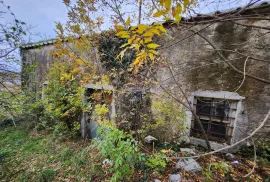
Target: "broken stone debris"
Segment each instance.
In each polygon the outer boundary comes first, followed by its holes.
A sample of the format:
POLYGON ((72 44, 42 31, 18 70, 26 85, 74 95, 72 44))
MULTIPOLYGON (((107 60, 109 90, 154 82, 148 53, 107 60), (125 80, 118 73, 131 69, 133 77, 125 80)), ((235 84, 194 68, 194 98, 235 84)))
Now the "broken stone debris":
POLYGON ((179 169, 183 168, 185 171, 190 172, 196 172, 202 169, 201 168, 201 167, 197 161, 196 162, 193 158, 190 158, 186 159, 180 159, 177 163, 175 168, 178 169, 179 169))
POLYGON ((193 149, 187 148, 180 148, 180 151, 183 152, 193 155, 195 155, 195 153, 193 149))
POLYGON ((180 182, 181 178, 182 178, 180 174, 171 174, 169 178, 170 181, 173 182, 180 182))

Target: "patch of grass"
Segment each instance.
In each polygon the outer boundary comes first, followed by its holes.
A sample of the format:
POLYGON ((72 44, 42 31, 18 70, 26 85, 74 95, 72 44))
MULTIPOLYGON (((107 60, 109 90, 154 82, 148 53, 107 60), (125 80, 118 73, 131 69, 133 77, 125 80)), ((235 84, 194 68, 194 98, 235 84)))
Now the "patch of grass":
POLYGON ((73 149, 69 148, 64 148, 59 155, 59 159, 62 161, 65 161, 71 159, 73 157, 74 153, 73 149))
POLYGON ((39 182, 48 182, 52 180, 57 173, 58 172, 52 169, 48 169, 41 171, 39 174, 39 182))
POLYGON ((66 140, 61 142, 53 137, 53 135, 43 134, 29 133, 24 128, 16 127, 11 127, 0 131, 0 181, 28 182, 35 181, 39 182, 56 181, 80 181, 81 179, 84 181, 91 181, 95 177, 102 177, 104 174, 101 165, 102 158, 98 157, 97 151, 93 156, 93 153, 96 149, 92 147, 89 143, 81 139, 73 140, 66 140))

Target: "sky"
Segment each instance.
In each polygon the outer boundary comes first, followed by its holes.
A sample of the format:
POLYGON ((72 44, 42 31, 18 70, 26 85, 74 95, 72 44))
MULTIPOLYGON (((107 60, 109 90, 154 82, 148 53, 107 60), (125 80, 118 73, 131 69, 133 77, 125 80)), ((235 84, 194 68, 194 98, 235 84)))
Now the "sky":
MULTIPOLYGON (((55 27, 55 21, 58 21, 62 23, 66 22, 67 18, 67 10, 65 6, 62 2, 62 0, 4 0, 5 4, 10 6, 11 9, 18 19, 25 22, 29 25, 33 27, 30 31, 34 34, 39 34, 39 36, 31 36, 31 41, 35 41, 53 38, 56 36, 54 29, 55 27)), ((4 8, 1 5, 0 8, 4 8)), ((12 17, 8 17, 8 19, 11 18, 12 17)))
MULTIPOLYGON (((12 10, 19 20, 26 22, 28 25, 32 26, 31 32, 34 34, 39 34, 39 36, 31 36, 31 42, 35 41, 44 40, 57 37, 54 30, 55 28, 55 22, 58 21, 62 23, 66 22, 67 18, 67 9, 61 0, 4 0, 5 4, 10 6, 12 10)), ((249 0, 230 0, 230 4, 225 2, 229 0, 223 0, 220 6, 214 5, 208 2, 214 2, 211 0, 201 0, 206 3, 201 3, 201 12, 207 12, 214 11, 220 8, 224 9, 228 9, 239 6, 244 4, 249 0), (204 6, 207 2, 208 6, 204 6)), ((0 11, 4 7, 0 6, 0 11)))
MULTIPOLYGON (((50 39, 56 37, 55 28, 55 22, 59 22, 64 23, 68 20, 67 15, 68 10, 63 3, 63 0, 4 0, 4 3, 11 8, 12 12, 16 15, 17 19, 27 23, 27 25, 32 27, 29 32, 34 35, 27 34, 26 42, 37 42, 37 41, 50 39)), ((242 6, 246 4, 249 0, 198 0, 201 2, 198 8, 198 13, 206 13, 213 12, 219 10, 229 9, 242 6), (217 4, 213 4, 212 2, 221 2, 217 4)), ((7 22, 14 21, 13 17, 10 15, 5 17, 5 19, 0 19, 0 22, 7 22)), ((6 11, 3 6, 0 6, 0 11, 6 11)), ((11 66, 17 70, 21 66, 11 66)), ((124 11, 130 10, 134 7, 128 7, 124 11)), ((107 19, 109 16, 110 12, 104 12, 107 13, 107 19)), ((18 60, 20 56, 17 50, 18 60)), ((106 23, 105 27, 109 27, 106 23)), ((258 0, 252 0, 255 1, 260 1, 258 0)), ((72 0, 73 2, 76 0, 72 0)))

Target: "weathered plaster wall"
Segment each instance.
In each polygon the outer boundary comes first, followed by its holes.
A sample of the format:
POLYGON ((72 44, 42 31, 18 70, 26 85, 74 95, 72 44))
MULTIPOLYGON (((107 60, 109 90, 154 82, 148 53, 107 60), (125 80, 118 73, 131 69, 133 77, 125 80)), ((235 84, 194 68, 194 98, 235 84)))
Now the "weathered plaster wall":
MULTIPOLYGON (((57 59, 52 56, 52 51, 56 50, 54 44, 47 44, 47 45, 36 47, 25 48, 21 49, 21 54, 22 58, 23 66, 22 86, 24 86, 28 87, 30 82, 31 83, 35 82, 35 90, 40 90, 42 89, 42 85, 46 80, 46 73, 47 75, 49 69, 52 65, 54 61, 57 59), (34 74, 35 75, 30 75, 33 70, 34 74), (28 69, 32 66, 33 69, 28 69)), ((86 52, 82 55, 80 55, 81 58, 87 60, 91 60, 93 64, 93 66, 97 66, 99 73, 104 73, 105 71, 98 59, 98 57, 96 53, 97 50, 93 48, 93 49, 86 52)), ((72 47, 72 43, 65 43, 64 47, 68 49, 72 47)))
MULTIPOLYGON (((249 132, 253 130, 260 123, 270 107, 270 85, 258 81, 247 77, 241 88, 237 90, 243 79, 243 75, 237 73, 225 63, 206 41, 191 31, 186 27, 181 26, 179 27, 174 26, 168 28, 169 33, 174 36, 171 38, 167 38, 162 43, 160 50, 161 54, 167 57, 172 62, 172 66, 176 79, 185 89, 188 95, 198 90, 207 90, 236 92, 245 98, 241 104, 243 104, 242 116, 238 116, 243 120, 247 117, 249 122, 248 127, 249 132)), ((210 25, 204 24, 191 27, 194 31, 201 30, 200 33, 205 36, 216 45, 227 59, 240 70, 243 70, 245 59, 247 58, 233 52, 233 50, 239 50, 239 52, 268 60, 270 60, 270 35, 267 30, 261 30, 249 27, 244 27, 232 22, 224 22, 210 25)), ((37 88, 41 88, 50 65, 54 60, 51 54, 54 47, 52 44, 41 47, 41 49, 37 48, 23 49, 22 54, 24 64, 23 69, 35 62, 38 62, 35 72, 35 81, 37 84, 37 88)), ((249 59, 247 62, 246 71, 250 74, 270 80, 270 64, 268 63, 249 59)), ((157 75, 164 85, 170 88, 177 87, 168 70, 165 68, 159 70, 157 75)), ((243 21, 244 24, 253 24, 259 26, 263 25, 268 22, 260 21, 243 21)), ((179 98, 182 98, 181 94, 175 90, 179 98)), ((264 130, 269 132, 269 128, 265 127, 264 130)), ((239 140, 243 135, 238 137, 239 140)), ((153 89, 151 91, 158 91, 153 89)))
POLYGON ((22 67, 23 71, 22 80, 22 86, 26 86, 27 87, 29 86, 29 82, 35 81, 36 85, 36 89, 41 88, 44 81, 45 81, 45 77, 49 67, 53 62, 54 59, 51 53, 55 48, 53 44, 49 45, 47 45, 39 48, 23 49, 21 51, 22 60, 23 64, 22 67), (33 66, 33 69, 30 69, 31 64, 36 66, 33 66), (33 72, 34 75, 30 75, 30 72, 33 72), (33 80, 29 81, 31 80, 29 79, 35 79, 33 80))
MULTIPOLYGON (((183 26, 173 26, 169 28, 169 32, 173 35, 173 39, 168 39, 161 43, 165 45, 161 47, 162 55, 166 56, 172 63, 172 68, 177 80, 185 89, 188 95, 197 90, 207 90, 236 92, 241 96, 246 97, 243 101, 244 110, 241 111, 244 118, 246 113, 249 121, 248 128, 248 132, 252 131, 263 119, 267 113, 270 107, 270 86, 262 82, 246 77, 244 83, 241 88, 237 90, 243 79, 243 75, 237 73, 225 63, 207 42, 199 36, 194 34, 194 32, 183 26)), ((201 30, 200 33, 212 42, 232 64, 240 70, 243 70, 246 57, 232 52, 235 50, 245 54, 264 59, 270 60, 270 35, 268 31, 238 25, 234 22, 223 22, 210 25, 205 24, 193 26, 191 29, 195 31, 201 30)), ((270 80, 270 63, 248 59, 246 66, 246 70, 249 74, 257 76, 265 79, 270 80)), ((176 85, 168 70, 164 68, 157 74, 164 85, 172 87, 176 85)), ((253 24, 259 26, 263 25, 267 22, 261 21, 242 21, 243 24, 253 24)), ((236 139, 236 141, 243 137, 243 134, 236 139)), ((263 130, 270 131, 267 126, 263 130)), ((269 126, 270 121, 267 122, 269 126)))

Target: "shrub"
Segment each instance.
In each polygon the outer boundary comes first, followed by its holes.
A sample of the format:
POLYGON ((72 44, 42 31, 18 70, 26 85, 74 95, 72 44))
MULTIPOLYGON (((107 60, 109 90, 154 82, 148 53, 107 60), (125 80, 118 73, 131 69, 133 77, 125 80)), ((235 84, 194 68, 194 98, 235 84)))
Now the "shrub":
POLYGON ((143 154, 140 153, 139 150, 137 142, 129 135, 126 133, 120 130, 115 127, 106 127, 104 126, 99 129, 98 133, 99 133, 102 139, 99 143, 97 142, 100 149, 101 154, 104 158, 108 158, 111 162, 112 160, 112 165, 110 169, 109 169, 113 174, 111 178, 112 181, 127 180, 128 180, 133 173, 133 170, 136 163, 144 159, 143 154))
POLYGON ((166 160, 167 159, 163 158, 167 156, 161 153, 157 153, 154 155, 152 155, 147 159, 146 164, 147 165, 152 168, 155 172, 162 173, 166 168, 167 162, 166 164, 166 160))

